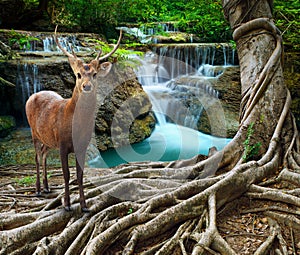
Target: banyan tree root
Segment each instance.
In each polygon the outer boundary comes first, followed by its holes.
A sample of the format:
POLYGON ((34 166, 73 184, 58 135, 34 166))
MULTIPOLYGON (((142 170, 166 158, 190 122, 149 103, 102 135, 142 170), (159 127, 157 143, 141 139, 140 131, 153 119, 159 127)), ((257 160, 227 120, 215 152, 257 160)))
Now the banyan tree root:
MULTIPOLYGON (((16 214, 2 213, 1 218, 2 231, 0 232, 1 254, 103 254, 121 251, 125 254, 148 254, 149 249, 154 254, 171 254, 175 251, 180 251, 184 254, 201 254, 205 252, 227 254, 239 254, 238 250, 234 250, 226 240, 226 236, 221 236, 218 230, 217 215, 219 210, 229 202, 244 194, 252 200, 262 200, 278 202, 299 208, 299 192, 289 192, 275 188, 258 186, 269 176, 274 175, 279 163, 279 154, 275 153, 274 157, 263 165, 259 165, 255 160, 238 165, 230 171, 214 177, 192 180, 179 178, 175 179, 170 178, 172 169, 165 169, 165 176, 162 169, 149 169, 146 163, 140 165, 131 172, 125 171, 126 167, 116 169, 115 173, 108 176, 92 177, 98 181, 96 186, 92 182, 87 188, 87 202, 91 210, 90 214, 82 214, 75 191, 73 198, 75 203, 72 212, 65 212, 62 207, 61 202, 54 208, 37 212, 16 214)), ((270 210, 255 213, 262 213, 273 220, 270 225, 269 236, 257 249, 256 254, 264 254, 276 244, 278 249, 284 253, 288 246, 288 242, 282 233, 280 225, 288 224, 296 232, 299 227, 299 215, 293 213, 292 209, 279 213, 270 206, 270 210)), ((290 180, 281 176, 275 180, 276 184, 290 180)), ((298 190, 296 185, 292 191, 298 190)))

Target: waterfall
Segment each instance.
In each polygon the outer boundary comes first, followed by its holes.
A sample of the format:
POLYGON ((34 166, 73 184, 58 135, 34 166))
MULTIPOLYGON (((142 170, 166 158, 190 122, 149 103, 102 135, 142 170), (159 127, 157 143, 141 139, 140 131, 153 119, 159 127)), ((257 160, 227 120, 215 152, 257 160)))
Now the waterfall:
POLYGON ((211 86, 209 79, 216 79, 224 72, 224 66, 234 63, 234 56, 231 48, 226 44, 219 45, 209 44, 195 44, 193 45, 163 45, 154 47, 153 51, 147 52, 143 58, 139 58, 141 65, 136 71, 137 77, 151 100, 158 125, 162 126, 169 122, 191 128, 196 130, 203 110, 203 102, 205 102, 210 98, 218 99, 221 94, 211 86), (213 65, 216 63, 220 65, 213 65))
POLYGON ((45 52, 50 52, 54 50, 55 48, 56 50, 56 45, 54 41, 54 38, 52 37, 47 37, 43 39, 43 48, 45 52))
MULTIPOLYGON (((183 62, 193 68, 198 69, 202 65, 206 64, 215 65, 235 65, 235 51, 230 45, 225 43, 219 44, 210 44, 192 43, 189 44, 181 44, 173 45, 159 44, 153 48, 153 52, 157 54, 160 59, 160 63, 166 62, 163 65, 167 65, 168 58, 174 59, 175 61, 183 62)), ((179 71, 179 75, 180 74, 184 74, 182 70, 175 70, 175 74, 179 71)), ((170 66, 169 64, 169 69, 173 68, 177 69, 174 65, 170 66)))
POLYGON ((20 104, 21 102, 22 116, 22 123, 25 123, 26 121, 25 111, 24 107, 27 100, 30 96, 30 95, 39 91, 43 89, 42 88, 39 78, 38 69, 38 65, 37 65, 33 63, 19 63, 18 66, 17 70, 16 91, 17 97, 21 98, 20 104))
POLYGON ((220 151, 231 139, 222 138, 204 134, 198 131, 198 127, 204 107, 219 101, 220 94, 211 84, 211 79, 217 79, 224 70, 224 64, 231 64, 233 58, 229 59, 228 56, 231 55, 229 48, 219 46, 195 44, 197 45, 171 45, 173 46, 165 45, 157 46, 151 51, 145 53, 144 57, 132 56, 135 60, 139 60, 140 64, 136 69, 136 75, 144 90, 148 95, 152 104, 152 109, 156 119, 156 125, 154 130, 150 137, 139 143, 109 150, 101 153, 96 159, 89 162, 91 167, 110 167, 118 165, 122 163, 138 161, 169 161, 179 159, 187 159, 199 154, 208 155, 209 149, 214 146, 220 151))
POLYGON ((25 64, 20 64, 18 65, 18 69, 17 86, 20 88, 22 95, 23 102, 26 102, 30 95, 37 92, 41 90, 41 85, 39 80, 38 71, 38 67, 36 64, 32 64, 24 63, 25 64))
MULTIPOLYGON (((69 51, 72 51, 72 49, 76 52, 82 51, 86 51, 88 49, 85 47, 80 46, 80 45, 76 37, 76 35, 68 35, 70 36, 58 37, 58 39, 59 41, 62 46, 69 51)), ((56 51, 60 52, 62 51, 58 48, 54 39, 52 36, 45 36, 47 37, 43 38, 43 50, 46 52, 51 52, 56 51)))

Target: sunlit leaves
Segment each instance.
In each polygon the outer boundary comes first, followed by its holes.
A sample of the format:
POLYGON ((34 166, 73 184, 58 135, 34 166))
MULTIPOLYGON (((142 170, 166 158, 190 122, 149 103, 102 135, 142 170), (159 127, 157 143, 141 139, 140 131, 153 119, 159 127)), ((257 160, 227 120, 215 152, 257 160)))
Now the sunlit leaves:
POLYGON ((282 34, 285 46, 298 50, 300 49, 300 38, 299 34, 300 26, 300 19, 299 21, 300 13, 300 2, 299 0, 291 1, 293 0, 281 1, 278 0, 274 2, 274 17, 276 24, 280 30, 282 34))
MULTIPOLYGON (((94 32, 108 33, 116 26, 130 23, 141 24, 159 22, 175 21, 178 28, 182 31, 197 35, 204 41, 214 42, 231 40, 231 32, 228 24, 224 18, 221 1, 219 0, 178 0, 174 1, 170 0, 107 0, 103 1, 95 0, 57 0, 53 1, 48 1, 48 13, 51 17, 52 22, 57 23, 72 28, 80 29, 87 32, 93 31, 94 32)), ((283 35, 284 42, 295 49, 300 49, 299 37, 300 23, 299 19, 300 13, 300 0, 288 0, 284 1, 274 0, 274 18, 283 35)), ((36 0, 24 0, 25 9, 36 9, 40 1, 36 0)))

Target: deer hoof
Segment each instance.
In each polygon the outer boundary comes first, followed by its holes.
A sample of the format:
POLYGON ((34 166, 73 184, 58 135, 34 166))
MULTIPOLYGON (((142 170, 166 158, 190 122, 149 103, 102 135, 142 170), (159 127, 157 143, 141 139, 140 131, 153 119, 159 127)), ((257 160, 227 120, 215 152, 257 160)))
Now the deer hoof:
POLYGON ((36 196, 39 197, 43 196, 42 195, 42 194, 39 190, 37 193, 36 191, 36 196))
POLYGON ((90 211, 87 207, 83 207, 82 209, 81 207, 81 211, 85 213, 89 213, 90 211))
POLYGON ((65 211, 69 212, 73 211, 72 210, 71 206, 65 206, 64 209, 65 207, 65 211))
POLYGON ((51 192, 51 190, 46 188, 45 189, 44 187, 43 192, 47 194, 51 192))

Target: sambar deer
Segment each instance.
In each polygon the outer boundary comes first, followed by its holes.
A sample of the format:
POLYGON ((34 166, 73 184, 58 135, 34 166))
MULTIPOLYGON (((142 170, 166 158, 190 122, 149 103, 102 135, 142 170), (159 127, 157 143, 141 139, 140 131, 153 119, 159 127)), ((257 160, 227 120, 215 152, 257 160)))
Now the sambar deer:
POLYGON ((46 161, 47 153, 50 148, 58 148, 59 150, 65 185, 64 207, 66 211, 71 211, 69 185, 70 174, 68 163, 68 155, 74 152, 76 160, 76 172, 79 189, 81 210, 85 213, 89 211, 86 204, 83 187, 83 172, 85 161, 85 154, 94 129, 94 115, 96 107, 96 97, 98 78, 106 76, 110 71, 112 64, 109 62, 99 63, 112 55, 119 47, 122 35, 122 31, 120 31, 120 36, 117 43, 111 52, 100 58, 101 50, 98 54, 96 58, 87 64, 75 55, 74 51, 70 53, 60 45, 57 36, 57 26, 54 33, 55 40, 58 46, 68 58, 71 67, 76 77, 76 83, 73 92, 72 97, 68 99, 63 99, 58 93, 51 91, 42 91, 31 95, 26 104, 26 114, 31 130, 33 142, 36 154, 35 158, 37 175, 36 182, 36 191, 37 195, 41 195, 40 174, 40 161, 42 158, 43 174, 43 191, 46 193, 50 192, 47 178, 46 161))

